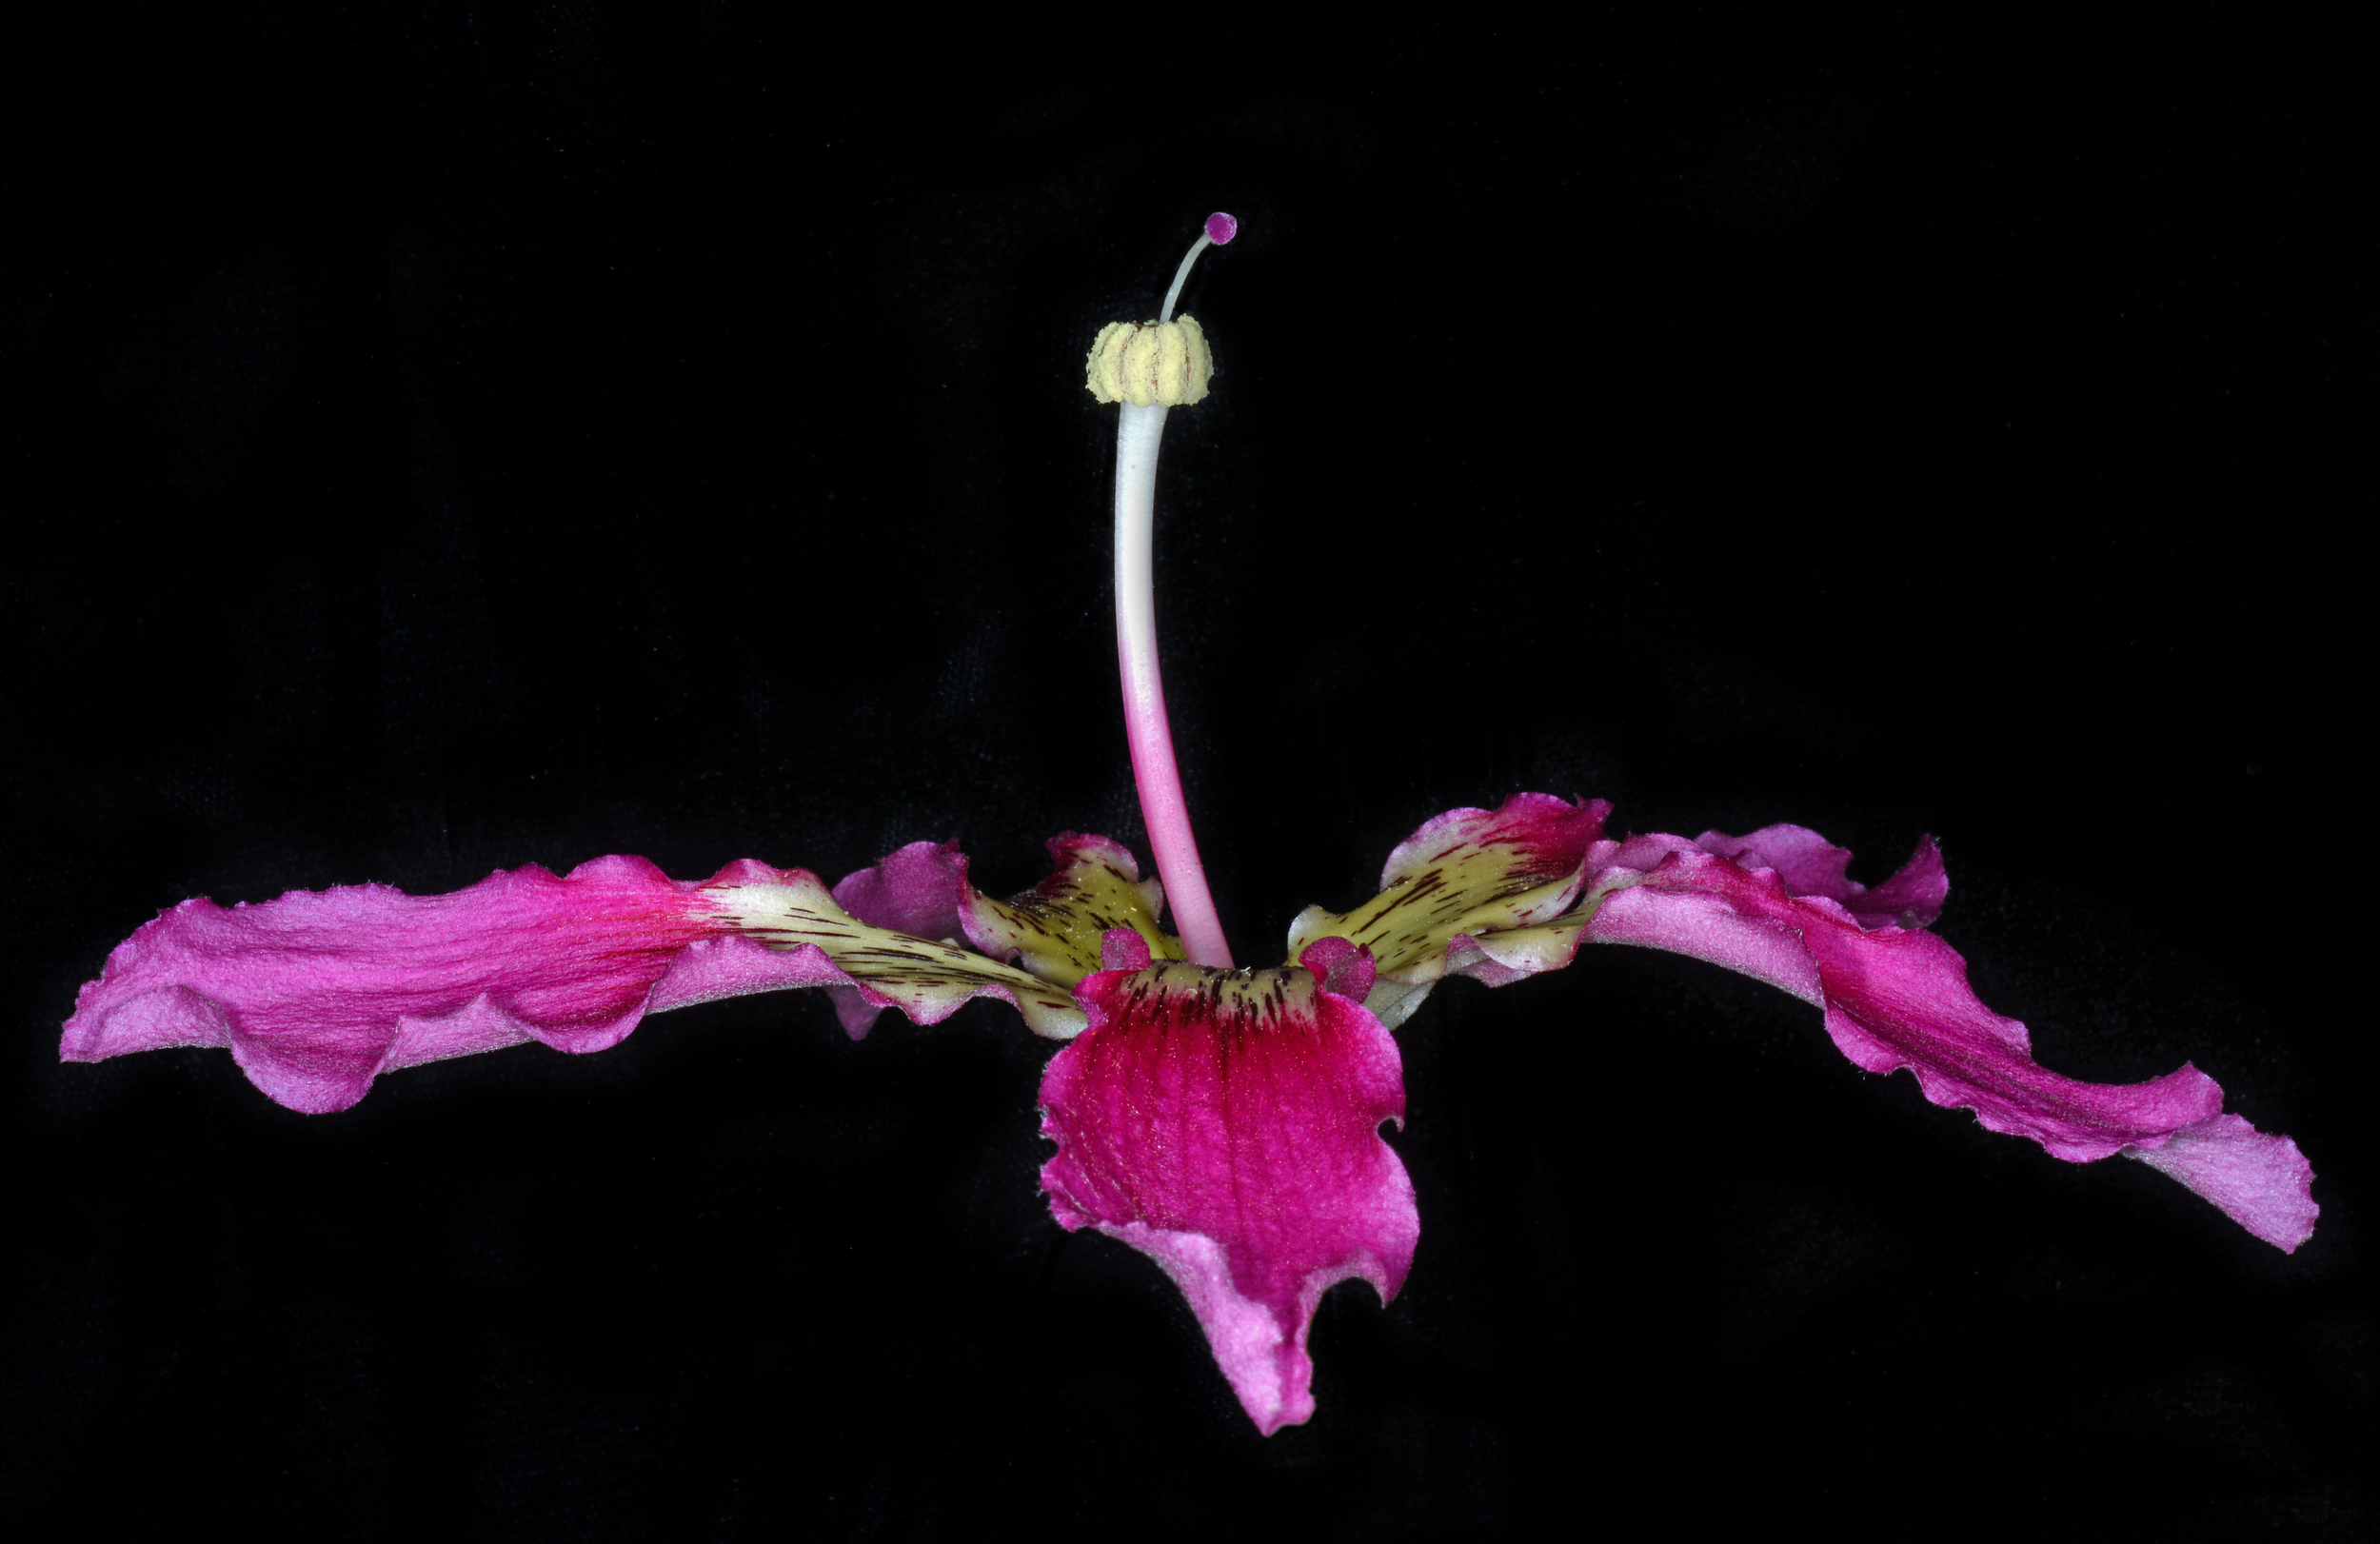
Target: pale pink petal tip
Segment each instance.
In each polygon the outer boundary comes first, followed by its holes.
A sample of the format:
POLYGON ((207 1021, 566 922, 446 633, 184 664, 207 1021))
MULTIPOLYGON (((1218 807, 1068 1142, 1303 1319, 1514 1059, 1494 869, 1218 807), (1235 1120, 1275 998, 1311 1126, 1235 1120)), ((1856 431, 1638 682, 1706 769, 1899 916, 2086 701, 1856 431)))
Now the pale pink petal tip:
POLYGON ((1219 211, 1210 215, 1205 222, 1204 230, 1209 242, 1218 246, 1228 244, 1237 234, 1239 224, 1235 217, 1225 212, 1219 211))
POLYGON ((2158 1147, 2127 1147, 2125 1155, 2151 1165, 2206 1199, 2259 1238, 2291 1253, 2311 1236, 2320 1209, 2311 1197, 2311 1167, 2290 1138, 2260 1133, 2240 1115, 2224 1114, 2179 1128, 2158 1147))
POLYGON ((2123 1151, 2169 1174, 2262 1238, 2288 1251, 2310 1235, 2315 1216, 2307 1163, 2288 1138, 2259 1134, 2240 1117, 2223 1115, 2221 1087, 2189 1064, 2142 1084, 2104 1085, 2069 1079, 2035 1063, 2024 1025, 1990 1011, 1972 992, 1963 960, 1939 938, 1890 920, 1930 917, 1942 895, 1939 859, 1929 841, 1895 879, 1869 891, 1842 878, 1844 854, 1798 827, 1775 827, 1740 840, 1707 834, 1693 845, 1671 837, 1638 837, 1600 854, 1589 894, 1597 902, 1583 933, 1591 941, 1644 945, 1704 960, 1767 981, 1823 1008, 1826 1031, 1849 1060, 1873 1073, 1911 1070, 1930 1102, 1970 1109, 1990 1130, 2031 1138, 2066 1161, 2093 1161, 2123 1151))
MULTIPOLYGON (((1323 1292, 1350 1277, 1369 1280, 1385 1300, 1399 1288, 1409 1268, 1419 1227, 1411 1182, 1378 1126, 1403 1114, 1401 1070, 1395 1040, 1363 1007, 1296 970, 1229 973, 1178 963, 1093 974, 1076 988, 1091 1027, 1050 1062, 1041 1090, 1044 1134, 1060 1143, 1041 1174, 1056 1219, 1069 1230, 1091 1226, 1147 1254, 1182 1291, 1230 1387, 1266 1435, 1314 1414, 1307 1333, 1323 1292)), ((1312 959, 1352 986, 1365 974, 1352 946, 1312 959)), ((1133 957, 1138 939, 1111 933, 1119 956, 1133 957)))

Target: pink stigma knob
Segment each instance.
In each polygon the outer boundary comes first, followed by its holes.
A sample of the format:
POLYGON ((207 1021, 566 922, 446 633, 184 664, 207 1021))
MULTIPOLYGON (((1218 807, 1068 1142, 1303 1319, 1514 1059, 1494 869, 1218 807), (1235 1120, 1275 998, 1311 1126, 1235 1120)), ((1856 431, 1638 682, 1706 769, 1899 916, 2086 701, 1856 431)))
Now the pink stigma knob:
POLYGON ((1237 235, 1238 222, 1230 213, 1219 211, 1208 216, 1204 226, 1204 233, 1210 242, 1218 246, 1228 244, 1237 235))

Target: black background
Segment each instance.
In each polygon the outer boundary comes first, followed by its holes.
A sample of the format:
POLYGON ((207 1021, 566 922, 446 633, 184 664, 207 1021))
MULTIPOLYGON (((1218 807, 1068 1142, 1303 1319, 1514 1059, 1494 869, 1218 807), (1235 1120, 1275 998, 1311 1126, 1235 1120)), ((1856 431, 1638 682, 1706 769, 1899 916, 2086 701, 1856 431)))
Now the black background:
POLYGON ((2343 45, 2234 10, 2170 7, 2137 29, 1968 11, 1584 13, 1565 31, 1071 33, 836 22, 729 4, 655 16, 573 5, 341 12, 312 4, 12 26, 4 312, 8 1073, 0 1502, 91 1536, 845 1537, 1445 1537, 1755 1529, 1852 1537, 2371 1537, 2364 1075, 2363 624, 2373 400, 2368 121, 2322 67, 2343 45), (1059 1231, 1036 1190, 1038 1042, 994 1004, 850 1044, 814 996, 752 999, 664 1016, 601 1057, 523 1049, 392 1075, 349 1114, 294 1116, 201 1050, 59 1066, 56 1026, 114 943, 164 905, 374 880, 440 892, 504 867, 636 851, 688 878, 744 855, 838 876, 912 839, 962 837, 989 886, 1021 888, 1061 828, 1140 838, 1114 697, 1105 526, 1114 420, 1080 385, 1097 326, 1148 313, 1204 214, 1244 221, 1188 288, 1222 366, 1208 402, 1173 417, 1160 487, 1160 621, 1187 781, 1228 929, 1262 960, 1300 904, 1362 899, 1388 847, 1431 813, 1531 788, 1614 799, 1621 827, 1691 833, 1796 820, 1855 848, 1872 881, 1934 831, 1954 877, 1941 931, 2054 1069, 2128 1081, 2192 1060, 2313 1160, 2321 1227, 2287 1257, 2139 1164, 2065 1165, 1844 1063, 1803 1005, 1689 960, 1616 949, 1510 991, 1447 986, 1401 1034, 1424 1239, 1399 1300, 1337 1288, 1316 1322, 1318 1418, 1265 1440, 1240 1415, 1177 1293, 1123 1245, 1059 1231))

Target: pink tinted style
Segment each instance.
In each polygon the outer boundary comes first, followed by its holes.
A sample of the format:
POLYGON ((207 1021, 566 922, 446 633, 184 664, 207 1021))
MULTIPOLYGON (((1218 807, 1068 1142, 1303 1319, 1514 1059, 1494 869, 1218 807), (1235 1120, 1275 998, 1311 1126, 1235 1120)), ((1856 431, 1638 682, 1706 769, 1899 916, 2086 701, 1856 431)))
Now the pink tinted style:
POLYGON ((1370 986, 1370 967, 1344 940, 1307 957, 1324 984, 1295 990, 1289 970, 1227 975, 1183 964, 1149 972, 1147 944, 1127 928, 1108 934, 1107 969, 1077 986, 1091 1026, 1050 1062, 1041 1089, 1044 1134, 1060 1144, 1041 1175, 1056 1218, 1069 1230, 1091 1226, 1151 1256, 1183 1292, 1229 1384, 1262 1433, 1308 1419, 1314 1411, 1307 1337, 1319 1297, 1335 1282, 1359 1276, 1387 1300, 1405 1280, 1419 1229, 1413 1189, 1400 1162, 1378 1134, 1381 1121, 1404 1118, 1400 1060, 1394 1040, 1359 1000, 1330 988, 1370 986), (1237 996, 1218 982, 1253 981, 1237 996))

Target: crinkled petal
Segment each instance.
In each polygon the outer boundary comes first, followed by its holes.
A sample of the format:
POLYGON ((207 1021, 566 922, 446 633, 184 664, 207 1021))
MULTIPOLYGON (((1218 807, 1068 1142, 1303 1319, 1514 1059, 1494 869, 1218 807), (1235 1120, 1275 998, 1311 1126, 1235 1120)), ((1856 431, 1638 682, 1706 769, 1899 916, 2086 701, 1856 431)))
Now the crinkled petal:
POLYGON ((2311 1172, 2290 1138, 2262 1135, 2238 1117, 2223 1117, 2220 1086, 2189 1064, 2157 1079, 2132 1085, 2092 1085, 2051 1072, 2033 1062, 2023 1024, 1993 1013, 1973 995, 1961 957, 1933 934, 1889 926, 1865 929, 1841 903, 1823 896, 1795 897, 1775 870, 1755 870, 1669 838, 1670 849, 1642 871, 1616 865, 1597 874, 1589 890, 1583 934, 1591 941, 1642 944, 1703 959, 1763 980, 1822 1006, 1829 1036, 1853 1062, 1874 1073, 1911 1069, 1926 1098, 1938 1105, 1970 1107, 1988 1129, 2033 1138, 2060 1159, 2089 1161, 2129 1150, 2204 1197, 2259 1237, 2290 1251, 2310 1236, 2316 1211, 2309 1191, 2311 1172))
POLYGON ((1579 894, 1587 860, 1611 806, 1600 801, 1570 802, 1538 793, 1516 795, 1496 810, 1461 808, 1435 817, 1394 851, 1384 868, 1380 894, 1349 913, 1337 915, 1311 906, 1292 924, 1288 945, 1293 959, 1322 937, 1343 937, 1366 947, 1378 964, 1378 980, 1365 1005, 1391 1027, 1402 1022, 1449 966, 1449 952, 1458 939, 1531 927, 1558 918, 1579 894))
POLYGON ((1116 927, 1129 927, 1144 938, 1155 960, 1184 960, 1180 940, 1159 928, 1163 891, 1157 879, 1141 880, 1131 850, 1105 836, 1066 832, 1047 842, 1054 872, 1034 888, 1000 901, 982 895, 965 881, 964 860, 961 860, 961 919, 971 942, 990 958, 1015 963, 1041 980, 1068 988, 1101 967, 1102 938, 1116 927))
MULTIPOLYGON (((1041 1175, 1056 1218, 1070 1231, 1090 1225, 1148 1254, 1182 1289, 1229 1383, 1259 1428, 1268 1435, 1313 1414, 1307 1336, 1319 1297, 1336 1281, 1360 1276, 1387 1300, 1404 1281, 1419 1229, 1412 1187, 1401 1163, 1378 1134, 1380 1121, 1403 1118, 1400 1060, 1393 1039, 1359 1003, 1321 987, 1306 968, 1231 972, 1168 963, 1092 974, 1076 987, 1092 1026, 1050 1062, 1041 1088, 1043 1133, 1060 1144, 1041 1175)), ((1314 962, 1352 985, 1364 972, 1348 948, 1314 962)))
POLYGON ((1612 841, 1599 836, 1606 806, 1521 794, 1495 813, 1458 809, 1428 823, 1392 856, 1383 895, 1342 918, 1310 907, 1292 929, 1293 948, 1328 935, 1379 939, 1399 964, 1393 975, 1386 962, 1364 1002, 1386 1024, 1401 1023, 1444 973, 1468 974, 1496 987, 1571 963, 1583 941, 1636 942, 1723 964, 1822 1006, 1830 1035, 1852 1060, 1874 1072, 1909 1067, 1934 1103, 1972 1107, 1990 1129, 2032 1137, 2059 1158, 2082 1162, 2122 1151, 2171 1175, 2260 1237, 2288 1251, 2310 1236, 2315 1215, 2309 1166, 2289 1138, 2262 1135, 2238 1117, 2221 1115, 2221 1089, 2191 1066, 2139 1086, 2091 1085, 2038 1068, 2021 1024, 1991 1013, 1972 995, 1959 956, 1920 928, 1938 917, 1949 887, 1939 851, 1929 837, 1893 878, 1871 889, 1847 878, 1850 853, 1802 826, 1774 825, 1739 838, 1708 831, 1695 841, 1656 834, 1612 841), (1530 832, 1517 846, 1566 858, 1572 832, 1585 839, 1574 905, 1555 916, 1532 905, 1501 920, 1491 911, 1456 918, 1437 958, 1412 956, 1448 929, 1398 927, 1396 914, 1429 904, 1453 874, 1493 873, 1504 829, 1530 832))
MULTIPOLYGON (((904 846, 874 865, 847 875, 833 887, 833 899, 851 917, 871 926, 955 944, 963 939, 959 901, 967 863, 954 841, 947 842, 917 841, 904 846)), ((842 1025, 855 1041, 864 1037, 883 1009, 854 986, 830 986, 826 989, 842 1025)))
POLYGON ((2136 1145, 2124 1149, 2125 1155, 2149 1164, 2210 1201, 2262 1238, 2290 1252, 2311 1236, 2320 1210, 2311 1198, 2311 1166, 2288 1137, 2260 1134, 2242 1117, 2227 1114, 2179 1128, 2162 1146, 2136 1145))
MULTIPOLYGON (((455 895, 415 898, 380 884, 288 894, 274 901, 224 908, 203 899, 187 901, 150 921, 112 953, 101 979, 83 987, 60 1046, 63 1059, 81 1061, 166 1045, 227 1045, 253 1082, 281 1103, 311 1113, 344 1108, 359 1099, 379 1071, 536 1039, 571 1052, 608 1048, 632 1029, 679 955, 700 940, 727 934, 695 886, 676 884, 643 859, 612 857, 585 863, 563 879, 538 866, 499 874, 455 895)), ((746 973, 795 968, 794 961, 753 960, 746 973)))
MULTIPOLYGON (((1416 1011, 1437 980, 1449 974, 1467 975, 1497 987, 1571 963, 1594 901, 1577 901, 1590 876, 1614 869, 1649 869, 1672 851, 1696 849, 1783 864, 1781 876, 1792 895, 1816 895, 1844 904, 1864 926, 1928 923, 1938 914, 1948 888, 1939 852, 1929 836, 1898 872, 1873 890, 1846 877, 1851 854, 1803 827, 1777 824, 1740 838, 1708 831, 1695 842, 1662 835, 1608 841, 1599 835, 1610 806, 1599 800, 1572 803, 1541 794, 1522 794, 1496 812, 1455 810, 1431 821, 1392 854, 1388 876, 1415 887, 1431 882, 1432 859, 1475 878, 1494 875, 1496 860, 1511 852, 1513 884, 1528 878, 1527 864, 1577 860, 1567 887, 1544 890, 1507 910, 1484 906, 1402 942, 1439 953, 1413 960, 1393 975, 1384 969, 1364 1002, 1385 1023, 1396 1028, 1416 1011), (1473 837, 1470 848, 1450 848, 1441 837, 1473 837), (1508 831, 1526 834, 1510 847, 1497 839, 1508 831)), ((1293 948, 1332 932, 1359 933, 1345 924, 1361 916, 1390 919, 1400 890, 1393 888, 1344 919, 1310 907, 1292 928, 1293 948)))
POLYGON ((115 949, 100 980, 85 984, 61 1039, 61 1059, 83 1061, 168 1045, 227 1046, 256 1086, 284 1105, 313 1114, 345 1108, 359 1100, 380 1072, 533 1040, 573 1053, 608 1049, 650 1012, 754 992, 825 984, 848 985, 930 1023, 979 991, 1012 1000, 1043 1033, 1072 1033, 1083 1020, 1069 1000, 1022 973, 970 953, 857 922, 842 912, 814 875, 742 861, 701 884, 673 881, 644 859, 611 856, 558 877, 533 864, 446 896, 411 897, 381 884, 291 893, 270 902, 225 907, 198 899, 165 912, 115 949))
POLYGON ((705 891, 738 934, 782 951, 816 948, 824 954, 871 1005, 898 1007, 917 1024, 937 1023, 978 995, 1012 1002, 1034 1033, 1052 1039, 1070 1039, 1084 1027, 1084 1016, 1066 992, 969 949, 864 924, 843 911, 817 877, 800 869, 779 874, 754 866, 759 873, 741 882, 712 881, 705 891))
POLYGON ((1696 845, 1707 852, 1737 861, 1742 867, 1774 869, 1793 896, 1821 896, 1841 904, 1865 928, 1892 925, 1912 928, 1930 926, 1938 917, 1947 897, 1948 879, 1937 846, 1930 836, 1921 838, 1915 854, 1891 880, 1873 889, 1848 878, 1846 870, 1854 855, 1806 827, 1777 823, 1739 838, 1710 830, 1696 839, 1696 845))
POLYGON ((924 939, 957 942, 963 937, 959 905, 967 862, 956 841, 941 843, 921 841, 902 847, 875 864, 846 876, 833 887, 832 898, 850 917, 868 925, 924 939))

